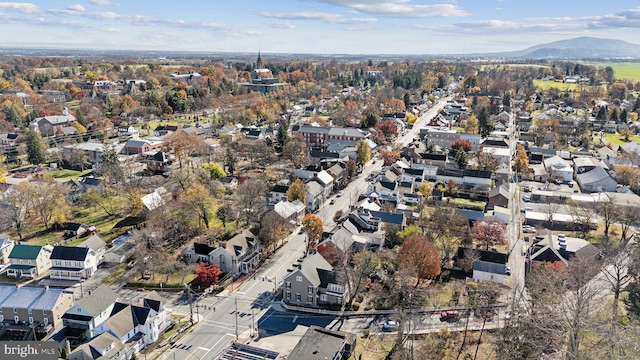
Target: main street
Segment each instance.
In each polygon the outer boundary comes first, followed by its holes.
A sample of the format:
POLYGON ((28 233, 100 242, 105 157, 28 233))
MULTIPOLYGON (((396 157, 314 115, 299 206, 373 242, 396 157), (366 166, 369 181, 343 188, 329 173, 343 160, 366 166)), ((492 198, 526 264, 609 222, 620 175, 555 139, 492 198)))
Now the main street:
MULTIPOLYGON (((236 339, 246 341, 256 332, 255 325, 259 329, 274 331, 284 331, 297 321, 287 320, 291 315, 271 307, 271 302, 274 298, 275 291, 291 266, 303 256, 305 248, 305 234, 298 234, 297 230, 284 240, 288 242, 273 257, 267 261, 255 275, 234 289, 231 288, 215 297, 206 297, 194 302, 194 317, 198 322, 191 331, 165 352, 159 359, 211 359, 228 346, 230 342, 236 339)), ((371 160, 364 168, 361 175, 346 187, 342 196, 335 198, 335 203, 331 206, 329 198, 319 211, 326 231, 331 229, 336 225, 332 218, 337 210, 348 211, 350 205, 354 204, 359 194, 366 190, 366 178, 373 172, 382 169, 382 161, 371 160)), ((397 139, 396 143, 401 146, 405 146, 414 140, 425 121, 436 115, 447 99, 442 99, 416 121, 413 128, 397 139)), ((301 317, 300 321, 307 325, 327 326, 336 319, 324 317, 301 317)))

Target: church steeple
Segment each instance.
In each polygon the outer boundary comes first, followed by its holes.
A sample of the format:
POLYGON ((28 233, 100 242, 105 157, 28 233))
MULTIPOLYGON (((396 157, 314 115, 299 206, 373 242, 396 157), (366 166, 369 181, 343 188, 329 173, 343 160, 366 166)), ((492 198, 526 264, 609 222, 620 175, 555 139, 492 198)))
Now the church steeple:
POLYGON ((256 63, 256 69, 260 69, 263 68, 263 67, 260 51, 259 51, 256 63))

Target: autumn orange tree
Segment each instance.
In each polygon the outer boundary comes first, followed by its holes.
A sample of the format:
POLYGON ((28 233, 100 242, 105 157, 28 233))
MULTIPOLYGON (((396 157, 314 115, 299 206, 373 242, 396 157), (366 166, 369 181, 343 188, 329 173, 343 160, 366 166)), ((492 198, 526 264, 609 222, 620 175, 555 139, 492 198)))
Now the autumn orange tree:
POLYGON ((384 161, 384 165, 387 166, 392 164, 399 159, 401 155, 399 151, 395 149, 391 148, 382 148, 380 151, 380 155, 383 159, 384 161))
POLYGON ((472 143, 467 140, 459 139, 455 139, 450 145, 451 149, 458 151, 460 149, 468 153, 472 150, 472 143))
POLYGON ((288 201, 292 202, 298 200, 304 204, 306 203, 306 187, 304 183, 301 179, 298 179, 292 183, 286 193, 288 201))
POLYGON ((502 223, 494 221, 476 221, 473 226, 472 233, 473 240, 483 245, 488 250, 492 246, 500 244, 506 244, 507 240, 506 235, 506 225, 502 223))
POLYGON ((323 225, 321 219, 317 216, 313 214, 308 214, 303 217, 302 222, 302 228, 307 236, 307 246, 305 256, 311 252, 316 250, 318 244, 322 238, 323 230, 324 232, 323 225))
POLYGON ((198 285, 209 286, 213 285, 217 283, 219 279, 219 277, 222 273, 218 265, 210 264, 203 262, 201 262, 195 271, 197 277, 196 281, 198 285))
POLYGON ((427 237, 419 235, 413 235, 404 240, 400 248, 397 259, 398 265, 404 267, 414 267, 416 271, 418 279, 414 287, 417 287, 422 279, 432 279, 437 277, 441 271, 441 261, 439 252, 434 245, 427 237))
POLYGON ((518 144, 517 143, 516 150, 516 155, 514 163, 514 166, 519 173, 525 173, 527 170, 529 165, 528 156, 527 157, 526 151, 522 145, 518 144))

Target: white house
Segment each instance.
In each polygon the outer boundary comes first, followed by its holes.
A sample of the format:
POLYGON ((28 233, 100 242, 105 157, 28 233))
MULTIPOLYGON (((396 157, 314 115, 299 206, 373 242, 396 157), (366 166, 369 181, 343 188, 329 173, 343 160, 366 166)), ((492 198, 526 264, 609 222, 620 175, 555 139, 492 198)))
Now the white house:
POLYGON ((505 270, 506 268, 504 264, 495 263, 487 261, 476 260, 473 264, 473 277, 474 281, 479 282, 484 282, 488 281, 493 282, 500 284, 504 284, 505 270))
POLYGON ((205 262, 219 266, 222 273, 231 273, 235 276, 247 273, 257 268, 259 264, 260 245, 256 236, 248 230, 245 230, 217 247, 213 247, 206 244, 194 243, 192 247, 188 247, 183 250, 183 256, 191 261, 198 262, 205 262))
POLYGON ((97 264, 96 253, 90 248, 84 247, 55 246, 50 258, 52 266, 50 269, 50 279, 72 280, 79 281, 91 277, 97 269, 97 264))
POLYGON ((116 302, 109 318, 102 324, 96 328, 95 333, 99 335, 106 332, 110 333, 123 343, 127 345, 127 358, 131 358, 133 354, 158 341, 160 336, 171 323, 171 310, 164 307, 165 300, 160 297, 157 293, 153 292, 143 298, 139 305, 133 305, 116 302))
POLYGON ((62 317, 64 326, 75 329, 80 329, 85 331, 84 336, 89 339, 97 335, 95 329, 106 321, 110 316, 118 297, 116 293, 107 285, 101 285, 78 301, 75 305, 68 309, 62 317))

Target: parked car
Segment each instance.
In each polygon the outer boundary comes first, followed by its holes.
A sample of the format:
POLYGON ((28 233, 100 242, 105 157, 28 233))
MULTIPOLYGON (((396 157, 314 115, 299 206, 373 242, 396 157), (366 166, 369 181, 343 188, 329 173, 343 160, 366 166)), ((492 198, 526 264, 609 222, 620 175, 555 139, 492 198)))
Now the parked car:
POLYGON ((341 197, 344 193, 343 189, 342 191, 341 189, 339 192, 338 190, 337 197, 341 197))
POLYGON ((447 311, 443 311, 440 315, 440 321, 443 322, 455 322, 459 320, 460 316, 459 311, 454 310, 451 310, 447 311))
POLYGON ((528 196, 523 196, 523 200, 524 202, 528 202, 532 199, 528 196))
POLYGON ((507 266, 505 268, 505 274, 506 276, 510 276, 511 274, 511 267, 507 266))
POLYGON ((383 330, 388 331, 393 331, 398 330, 399 326, 398 322, 391 320, 386 320, 383 325, 383 330))
POLYGON ((523 233, 535 233, 537 232, 535 228, 531 226, 527 225, 523 225, 522 229, 523 233))
POLYGON ((332 205, 335 204, 335 199, 331 199, 330 203, 328 204, 332 205))

